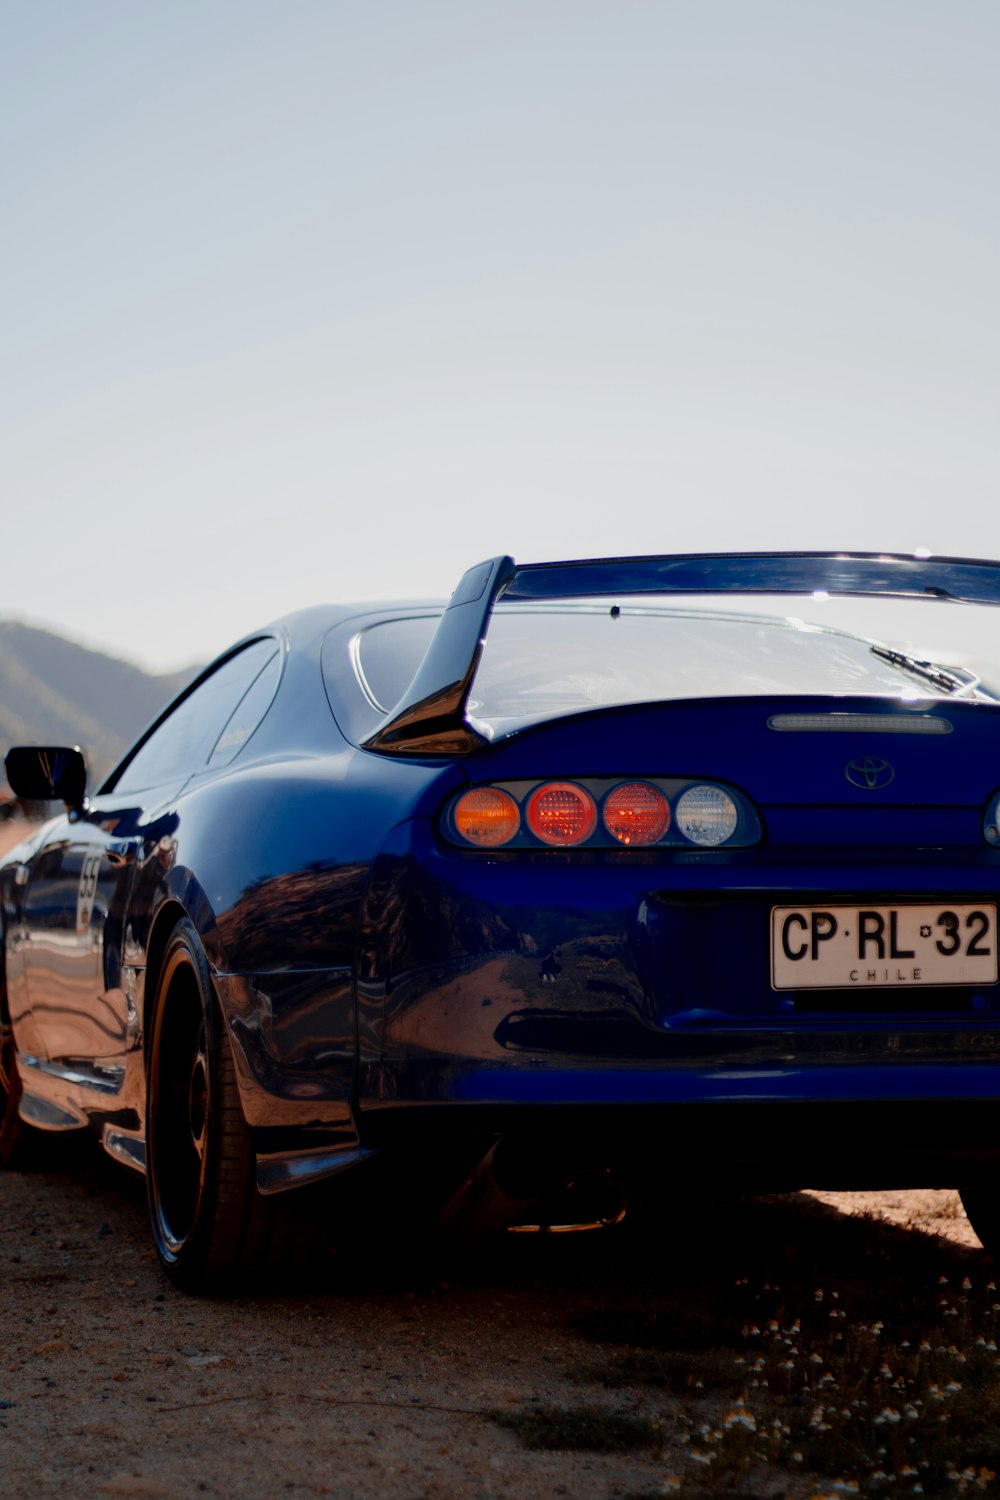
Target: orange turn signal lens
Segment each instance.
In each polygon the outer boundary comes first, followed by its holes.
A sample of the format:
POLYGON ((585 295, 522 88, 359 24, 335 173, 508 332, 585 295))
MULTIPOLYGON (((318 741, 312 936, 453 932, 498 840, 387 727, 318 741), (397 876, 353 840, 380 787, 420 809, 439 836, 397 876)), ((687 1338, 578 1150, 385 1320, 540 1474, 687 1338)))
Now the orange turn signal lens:
POLYGON ((653 845, 663 838, 670 825, 671 814, 668 798, 656 787, 646 782, 631 782, 616 787, 605 800, 603 808, 603 819, 609 833, 622 845, 653 845))
POLYGON ((597 824, 597 810, 595 800, 585 788, 571 782, 548 782, 535 789, 528 801, 527 822, 533 834, 546 844, 553 846, 571 846, 584 842, 594 831, 597 824))
POLYGON ((466 841, 480 848, 498 847, 507 843, 517 834, 520 824, 520 816, 517 802, 506 792, 494 786, 469 789, 458 800, 453 809, 452 816, 455 831, 466 841))

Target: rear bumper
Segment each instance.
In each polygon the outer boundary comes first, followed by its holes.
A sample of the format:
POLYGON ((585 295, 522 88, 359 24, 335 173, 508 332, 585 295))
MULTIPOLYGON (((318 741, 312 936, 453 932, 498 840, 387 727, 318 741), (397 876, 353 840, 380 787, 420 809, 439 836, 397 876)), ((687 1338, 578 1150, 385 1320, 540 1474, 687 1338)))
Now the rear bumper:
POLYGON ((608 1168, 640 1196, 683 1188, 721 1188, 740 1191, 786 1191, 804 1187, 847 1189, 954 1187, 1000 1180, 1000 1105, 996 1100, 820 1101, 656 1104, 473 1104, 377 1106, 365 1112, 364 1136, 371 1147, 415 1160, 414 1175, 462 1156, 470 1162, 501 1137, 511 1158, 564 1177, 592 1168, 608 1168))
POLYGON ((961 1065, 832 1066, 712 1069, 667 1066, 641 1070, 625 1067, 598 1070, 534 1069, 526 1068, 480 1069, 448 1082, 447 1102, 485 1104, 501 1108, 520 1106, 630 1107, 663 1108, 685 1105, 721 1106, 830 1104, 844 1109, 853 1102, 891 1107, 909 1104, 958 1107, 973 1103, 995 1107, 1000 1121, 1000 1063, 961 1065))
POLYGON ((771 907, 811 901, 997 900, 1000 859, 992 850, 867 850, 864 866, 843 849, 671 854, 465 856, 441 845, 428 821, 399 824, 374 862, 363 902, 356 969, 224 979, 222 989, 254 1141, 277 1190, 383 1149, 444 1162, 475 1155, 499 1134, 568 1159, 614 1157, 616 1169, 666 1181, 683 1177, 766 1187, 963 1184, 1000 1171, 1000 986, 914 993, 914 1001, 778 993, 770 987, 771 907))

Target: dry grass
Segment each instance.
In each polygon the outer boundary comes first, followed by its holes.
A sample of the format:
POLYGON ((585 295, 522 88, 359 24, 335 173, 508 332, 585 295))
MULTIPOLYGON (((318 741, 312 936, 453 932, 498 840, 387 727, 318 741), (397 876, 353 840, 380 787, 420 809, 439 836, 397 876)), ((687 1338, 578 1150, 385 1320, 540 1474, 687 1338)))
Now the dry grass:
POLYGON ((580 1320, 579 1330, 593 1341, 595 1355, 567 1372, 581 1389, 581 1406, 543 1414, 524 1409, 522 1431, 510 1417, 505 1423, 535 1447, 547 1443, 597 1450, 616 1439, 610 1425, 603 1434, 594 1393, 607 1393, 609 1424, 634 1402, 642 1405, 646 1442, 653 1442, 658 1423, 686 1433, 665 1450, 663 1485, 634 1495, 681 1493, 686 1497, 777 1495, 823 1497, 995 1493, 1000 1460, 1000 1298, 992 1263, 958 1244, 900 1228, 874 1215, 835 1216, 827 1206, 800 1197, 745 1205, 737 1212, 738 1239, 720 1222, 714 1247, 699 1237, 691 1270, 674 1265, 663 1289, 618 1298, 580 1320))

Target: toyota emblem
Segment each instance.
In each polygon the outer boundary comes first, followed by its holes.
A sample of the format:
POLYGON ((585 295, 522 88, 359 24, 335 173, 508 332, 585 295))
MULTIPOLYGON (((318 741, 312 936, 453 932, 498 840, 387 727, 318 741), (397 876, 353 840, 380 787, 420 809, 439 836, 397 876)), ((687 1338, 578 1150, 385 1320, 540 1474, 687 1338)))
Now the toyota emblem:
POLYGON ((849 762, 845 768, 846 779, 853 785, 860 788, 870 790, 880 789, 890 784, 894 778, 894 768, 886 761, 878 757, 868 756, 860 756, 849 762))

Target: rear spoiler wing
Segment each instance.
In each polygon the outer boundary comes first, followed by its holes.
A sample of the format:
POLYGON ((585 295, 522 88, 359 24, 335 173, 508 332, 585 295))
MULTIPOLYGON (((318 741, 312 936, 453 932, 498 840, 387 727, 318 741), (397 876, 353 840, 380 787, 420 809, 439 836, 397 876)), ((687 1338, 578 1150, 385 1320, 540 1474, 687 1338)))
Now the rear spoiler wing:
POLYGON ((405 696, 364 744, 367 749, 399 755, 449 755, 469 753, 487 742, 468 720, 466 709, 471 686, 479 664, 492 612, 499 600, 531 601, 655 595, 822 595, 936 600, 971 604, 1000 605, 1000 562, 903 554, 790 552, 705 554, 583 560, 519 565, 505 555, 480 564, 466 572, 442 615, 440 624, 405 696))

